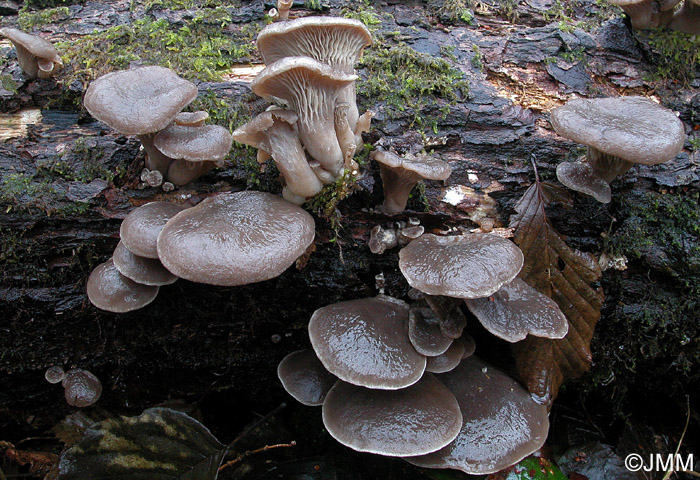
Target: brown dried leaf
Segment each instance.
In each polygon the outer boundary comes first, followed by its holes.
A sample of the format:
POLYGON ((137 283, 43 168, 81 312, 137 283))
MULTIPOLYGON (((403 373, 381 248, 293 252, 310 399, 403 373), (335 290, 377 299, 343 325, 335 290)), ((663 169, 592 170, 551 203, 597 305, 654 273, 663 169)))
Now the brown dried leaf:
POLYGON ((510 226, 515 228, 515 241, 524 253, 525 261, 520 277, 537 290, 555 300, 569 322, 569 331, 564 339, 554 340, 530 336, 513 346, 518 372, 532 394, 549 404, 556 396, 563 380, 576 377, 588 370, 591 360, 590 344, 604 298, 601 288, 595 288, 591 285, 600 280, 602 273, 593 255, 570 248, 548 222, 544 207, 555 201, 571 207, 571 198, 565 190, 553 184, 541 183, 538 179, 525 193, 515 206, 516 214, 512 216, 510 226))
POLYGON ((38 452, 22 450, 17 450, 13 448, 8 448, 6 451, 6 456, 21 465, 30 465, 30 472, 35 473, 40 472, 44 473, 48 472, 51 468, 58 460, 58 455, 47 452, 38 452))

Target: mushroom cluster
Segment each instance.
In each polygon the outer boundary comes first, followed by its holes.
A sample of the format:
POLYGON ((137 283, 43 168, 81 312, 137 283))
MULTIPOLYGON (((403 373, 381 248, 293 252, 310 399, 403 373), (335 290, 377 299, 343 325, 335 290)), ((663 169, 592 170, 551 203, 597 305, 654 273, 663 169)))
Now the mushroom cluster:
POLYGON ((98 308, 117 313, 128 312, 145 306, 155 299, 160 286, 174 283, 179 278, 212 285, 235 286, 264 281, 278 276, 305 252, 315 238, 315 223, 311 216, 299 207, 271 194, 251 191, 215 195, 190 208, 166 202, 151 202, 132 211, 122 223, 120 230, 121 239, 111 259, 97 267, 91 274, 87 283, 88 298, 98 308))
POLYGON ((556 171, 557 177, 562 184, 574 190, 591 196, 602 203, 609 203, 612 199, 610 184, 616 176, 625 173, 635 164, 654 165, 671 160, 682 150, 686 138, 683 124, 672 111, 644 97, 631 96, 618 98, 572 99, 562 106, 552 110, 550 120, 555 131, 562 136, 588 146, 586 158, 575 162, 567 162, 559 164, 556 171))
POLYGON ((192 83, 183 79, 170 69, 157 66, 147 66, 108 73, 92 82, 85 93, 84 106, 92 116, 123 134, 138 136, 147 154, 146 168, 151 171, 158 171, 165 180, 175 185, 185 185, 223 162, 231 147, 233 140, 228 130, 220 126, 203 124, 208 116, 206 112, 185 113, 180 111, 197 97, 197 87, 192 83))
MULTIPOLYGON (((357 167, 353 160, 354 154, 362 144, 361 133, 369 130, 370 111, 360 117, 357 109, 354 68, 364 48, 373 42, 368 29, 358 20, 330 17, 307 17, 270 24, 257 37, 257 47, 267 66, 251 83, 252 92, 276 105, 234 131, 233 137, 236 141, 258 148, 258 160, 264 161, 271 157, 277 165, 284 179, 283 197, 299 205, 320 191, 324 184, 331 183, 340 176, 344 169, 355 171, 357 167)), ((280 21, 286 18, 286 11, 280 8, 280 21)))
POLYGON ((322 418, 327 431, 341 443, 355 450, 404 458, 411 463, 432 468, 452 468, 475 474, 492 473, 518 461, 541 447, 546 438, 548 427, 547 409, 533 400, 527 391, 507 376, 474 357, 474 342, 466 335, 456 339, 443 336, 430 313, 415 314, 420 311, 395 298, 380 296, 342 302, 317 309, 309 323, 309 335, 313 349, 291 353, 279 364, 278 375, 285 389, 304 405, 322 406, 322 418))
POLYGON ((29 34, 14 28, 8 27, 0 28, 0 35, 9 39, 13 44, 17 52, 17 58, 20 66, 27 76, 31 79, 51 77, 63 63, 58 53, 51 43, 39 36, 29 34))
POLYGON ((99 400, 102 392, 102 385, 99 379, 95 375, 88 371, 83 369, 72 369, 66 372, 59 366, 48 367, 45 373, 45 377, 48 382, 52 384, 61 383, 64 389, 64 394, 66 401, 69 405, 81 408, 92 406, 99 400))

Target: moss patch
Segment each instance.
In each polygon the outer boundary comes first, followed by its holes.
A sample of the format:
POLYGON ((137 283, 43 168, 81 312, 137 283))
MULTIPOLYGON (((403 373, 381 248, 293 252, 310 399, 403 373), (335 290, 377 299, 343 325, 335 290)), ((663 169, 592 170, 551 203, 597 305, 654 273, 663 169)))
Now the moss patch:
POLYGON ((66 6, 52 8, 36 11, 30 11, 26 5, 18 12, 18 25, 22 31, 29 31, 35 28, 69 18, 70 14, 70 10, 66 6))
POLYGON ((700 67, 700 36, 693 36, 680 32, 663 29, 639 31, 638 36, 648 43, 655 55, 656 73, 660 78, 665 79, 675 80, 686 84, 696 76, 696 72, 700 67))

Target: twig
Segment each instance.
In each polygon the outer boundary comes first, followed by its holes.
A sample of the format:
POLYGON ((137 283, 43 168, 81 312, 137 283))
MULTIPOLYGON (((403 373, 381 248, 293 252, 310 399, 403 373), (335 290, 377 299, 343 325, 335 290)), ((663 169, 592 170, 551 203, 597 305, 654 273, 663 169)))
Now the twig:
MULTIPOLYGON (((678 442, 676 449, 674 453, 674 459, 678 458, 679 453, 681 445, 683 441, 688 428, 691 416, 691 412, 689 400, 689 396, 686 396, 687 408, 687 413, 686 422, 681 436, 678 442)), ((665 474, 662 480, 668 480, 674 471, 673 465, 665 474)), ((700 474, 693 471, 684 471, 684 473, 687 473, 693 476, 700 477, 700 474)))
POLYGON ((267 445, 261 448, 255 450, 249 451, 244 452, 234 459, 226 463, 219 467, 218 471, 220 472, 225 469, 239 462, 245 458, 251 455, 262 452, 278 448, 287 447, 292 447, 296 446, 296 441, 291 441, 290 443, 286 444, 267 445))

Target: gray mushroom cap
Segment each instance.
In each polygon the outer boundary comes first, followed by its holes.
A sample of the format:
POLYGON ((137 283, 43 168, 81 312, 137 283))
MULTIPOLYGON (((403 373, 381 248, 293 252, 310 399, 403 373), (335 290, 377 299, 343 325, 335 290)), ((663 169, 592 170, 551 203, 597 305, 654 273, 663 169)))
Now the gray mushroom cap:
POLYGON ((323 405, 322 415, 324 424, 329 433, 342 444, 358 451, 374 453, 389 456, 406 456, 432 452, 441 448, 450 443, 459 432, 462 421, 460 410, 453 394, 431 374, 427 374, 416 384, 403 389, 389 391, 364 388, 339 381, 329 392, 323 405))
POLYGON ((159 258, 166 268, 179 277, 193 281, 222 286, 234 286, 263 281, 276 277, 293 264, 305 251, 314 240, 315 232, 315 221, 306 211, 272 194, 252 191, 245 191, 209 197, 196 206, 181 212, 169 220, 158 236, 157 247, 159 258))
POLYGON ((285 390, 300 403, 309 406, 321 406, 328 392, 338 379, 325 369, 312 349, 307 349, 290 353, 278 365, 277 374, 285 390))
POLYGON ((460 363, 465 353, 465 345, 460 339, 453 341, 449 348, 443 353, 437 356, 429 357, 427 359, 426 371, 433 373, 444 373, 452 370, 460 363))
POLYGON ((230 151, 232 143, 232 136, 227 129, 218 125, 185 126, 174 123, 156 134, 153 140, 154 146, 164 154, 169 157, 176 160, 180 159, 192 162, 210 161, 215 162, 221 162, 230 151))
POLYGON ((473 233, 464 235, 447 237, 425 234, 413 241, 399 252, 399 266, 402 273, 412 287, 430 295, 441 295, 462 298, 472 298, 485 297, 494 293, 503 285, 511 281, 516 277, 523 265, 524 259, 522 252, 514 243, 492 234, 473 233))
POLYGON ((84 106, 92 116, 125 135, 141 135, 157 132, 166 128, 181 110, 197 97, 197 88, 193 83, 183 79, 170 69, 157 66, 147 66, 108 73, 92 82, 85 93, 84 106))
POLYGON ((592 147, 608 155, 618 157, 629 162, 650 165, 655 165, 672 159, 682 150, 685 139, 685 131, 682 123, 671 110, 667 109, 644 97, 631 96, 628 97, 584 99, 580 98, 569 100, 566 104, 551 111, 551 124, 558 134, 582 144, 592 147))
POLYGON ((411 308, 409 314, 409 327, 408 332, 410 341, 416 350, 421 354, 429 357, 444 354, 453 342, 452 338, 448 337, 443 334, 440 326, 440 322, 434 315, 431 309, 427 308, 411 308))
POLYGON ((595 174, 591 165, 587 162, 575 161, 577 162, 564 162, 557 165, 556 172, 557 178, 562 184, 571 189, 593 197, 598 201, 602 203, 610 203, 612 196, 610 184, 602 178, 595 174))
POLYGON ((115 313, 123 313, 141 308, 152 302, 156 297, 159 290, 159 286, 150 286, 139 284, 121 275, 114 265, 112 258, 106 262, 96 267, 90 275, 87 282, 87 294, 91 303, 98 308, 115 313))
POLYGON ((516 463, 540 448, 546 441, 549 425, 546 407, 533 401, 530 394, 513 379, 474 356, 464 359, 454 370, 436 376, 456 397, 463 415, 463 424, 456 439, 441 450, 422 456, 405 458, 409 463, 428 468, 451 468, 475 475, 493 473, 516 463))
POLYGON ((158 235, 168 220, 187 207, 164 201, 157 201, 143 205, 133 210, 123 221, 120 228, 120 237, 126 248, 135 255, 147 258, 158 259, 157 244, 158 235))
POLYGON ((50 76, 56 65, 63 65, 62 61, 57 51, 51 43, 45 39, 37 35, 32 35, 11 27, 0 28, 0 36, 6 37, 14 44, 17 51, 18 62, 25 73, 31 78, 46 78, 50 76))
POLYGON ((67 372, 61 384, 64 388, 65 398, 69 405, 82 408, 91 406, 97 402, 101 395, 102 391, 102 385, 99 379, 95 375, 88 371, 81 369, 72 369, 67 372))
POLYGON ((524 339, 528 334, 540 337, 555 339, 564 338, 568 331, 568 321, 558 306, 553 300, 537 291, 519 278, 515 278, 512 282, 506 284, 490 297, 471 299, 465 299, 465 303, 469 309, 489 332, 509 342, 516 342, 524 339))
POLYGON ((416 383, 421 377, 425 369, 426 359, 415 350, 408 337, 408 306, 402 301, 381 295, 376 297, 359 299, 332 304, 315 311, 308 326, 310 340, 314 350, 326 369, 345 382, 376 389, 400 389, 416 383))
POLYGON ((121 241, 120 241, 114 251, 112 259, 117 270, 124 276, 138 283, 145 285, 163 286, 171 284, 177 281, 178 277, 169 272, 158 259, 149 258, 137 256, 127 249, 121 241))
POLYGON ((205 121, 209 118, 208 112, 204 111, 196 111, 194 112, 181 112, 176 115, 173 121, 177 125, 194 127, 203 126, 205 121))

